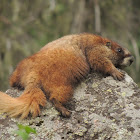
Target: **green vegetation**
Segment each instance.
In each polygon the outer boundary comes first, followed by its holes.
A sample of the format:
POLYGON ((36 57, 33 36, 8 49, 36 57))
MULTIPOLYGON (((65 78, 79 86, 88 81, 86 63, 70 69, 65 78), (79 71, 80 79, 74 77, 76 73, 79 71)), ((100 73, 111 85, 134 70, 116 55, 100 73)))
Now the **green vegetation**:
POLYGON ((118 42, 123 46, 126 47, 132 52, 136 59, 135 63, 127 70, 132 78, 138 83, 140 83, 140 40, 140 21, 139 17, 140 13, 140 0, 131 1, 133 0, 109 0, 105 1, 99 0, 42 0, 36 0, 32 1, 28 0, 1 0, 0 9, 0 90, 6 90, 9 86, 8 82, 8 78, 15 68, 19 61, 32 54, 36 52, 47 43, 60 37, 68 34, 84 32, 88 32, 101 35, 109 38, 118 42))
POLYGON ((21 125, 23 124, 18 124, 18 130, 14 131, 14 133, 18 135, 18 136, 22 138, 22 140, 28 140, 30 138, 29 135, 31 133, 32 133, 36 134, 36 130, 31 128, 32 127, 26 126, 21 125))

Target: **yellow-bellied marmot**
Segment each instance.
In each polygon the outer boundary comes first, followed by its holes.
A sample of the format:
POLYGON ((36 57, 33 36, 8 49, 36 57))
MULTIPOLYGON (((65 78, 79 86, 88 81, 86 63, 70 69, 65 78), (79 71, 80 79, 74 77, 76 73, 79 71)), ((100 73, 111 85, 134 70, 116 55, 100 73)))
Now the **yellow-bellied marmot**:
POLYGON ((86 76, 89 72, 94 71, 98 71, 105 74, 109 74, 116 79, 121 80, 124 78, 124 74, 118 71, 116 67, 126 66, 130 65, 133 61, 133 57, 128 50, 122 47, 116 43, 108 39, 97 36, 92 34, 88 34, 84 33, 84 34, 71 35, 65 36, 46 45, 40 51, 33 55, 27 58, 20 62, 10 78, 10 85, 13 87, 23 88, 24 90, 23 94, 17 98, 13 98, 6 94, 0 91, 0 112, 6 112, 9 116, 14 117, 19 117, 22 119, 27 117, 30 112, 34 118, 35 117, 40 114, 40 106, 45 106, 46 102, 46 96, 50 98, 48 99, 53 103, 56 108, 63 116, 68 117, 70 116, 70 112, 62 105, 67 103, 73 94, 74 86, 86 76))

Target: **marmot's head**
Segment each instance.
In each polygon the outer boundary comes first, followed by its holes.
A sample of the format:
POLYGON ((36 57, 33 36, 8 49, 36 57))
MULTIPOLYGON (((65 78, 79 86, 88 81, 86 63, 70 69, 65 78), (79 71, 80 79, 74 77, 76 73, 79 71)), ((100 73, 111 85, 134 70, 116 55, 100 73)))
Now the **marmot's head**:
POLYGON ((112 56, 114 63, 114 65, 117 67, 121 68, 126 67, 131 65, 134 60, 134 58, 131 54, 127 49, 122 47, 115 42, 114 42, 110 41, 112 42, 107 42, 106 46, 108 46, 113 52, 113 58, 112 56))

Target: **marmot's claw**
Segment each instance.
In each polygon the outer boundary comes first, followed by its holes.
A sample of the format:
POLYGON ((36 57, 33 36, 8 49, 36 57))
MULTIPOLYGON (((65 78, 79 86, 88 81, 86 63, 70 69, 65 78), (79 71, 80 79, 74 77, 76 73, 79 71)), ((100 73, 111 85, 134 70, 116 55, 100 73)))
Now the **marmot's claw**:
POLYGON ((124 73, 117 70, 116 71, 112 73, 113 78, 116 80, 120 80, 120 81, 124 79, 124 75, 126 75, 124 73))
POLYGON ((69 118, 71 116, 71 112, 69 111, 65 108, 66 109, 63 108, 62 112, 61 110, 61 115, 64 117, 69 118))

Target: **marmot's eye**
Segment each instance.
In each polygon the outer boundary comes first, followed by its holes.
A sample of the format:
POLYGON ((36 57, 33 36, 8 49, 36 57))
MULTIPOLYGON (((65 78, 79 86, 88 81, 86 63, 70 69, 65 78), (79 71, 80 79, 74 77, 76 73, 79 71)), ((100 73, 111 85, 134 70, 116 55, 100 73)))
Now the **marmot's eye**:
POLYGON ((119 48, 116 50, 120 53, 123 51, 121 50, 123 49, 119 48))

